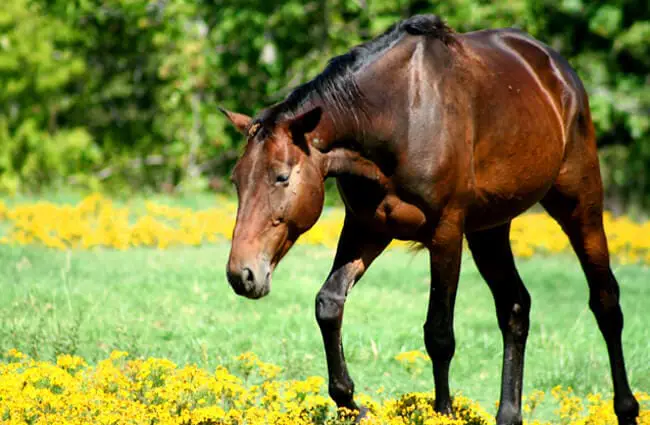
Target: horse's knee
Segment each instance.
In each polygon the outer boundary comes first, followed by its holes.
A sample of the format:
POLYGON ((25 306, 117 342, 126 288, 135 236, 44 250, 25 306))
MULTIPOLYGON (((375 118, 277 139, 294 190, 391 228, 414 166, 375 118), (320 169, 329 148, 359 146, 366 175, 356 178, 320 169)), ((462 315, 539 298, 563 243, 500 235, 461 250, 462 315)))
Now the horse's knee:
POLYGON ((316 318, 320 326, 323 327, 335 326, 340 323, 342 316, 345 297, 326 291, 321 290, 316 297, 316 318))
POLYGON ((455 341, 453 331, 446 326, 434 326, 428 322, 424 324, 424 341, 427 352, 432 360, 449 361, 452 359, 455 351, 455 341))

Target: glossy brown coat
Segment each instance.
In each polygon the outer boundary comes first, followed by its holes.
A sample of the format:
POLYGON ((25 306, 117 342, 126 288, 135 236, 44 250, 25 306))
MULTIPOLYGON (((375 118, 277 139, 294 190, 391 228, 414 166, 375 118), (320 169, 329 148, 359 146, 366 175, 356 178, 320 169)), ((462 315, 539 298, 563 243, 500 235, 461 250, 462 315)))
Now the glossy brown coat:
POLYGON ((530 297, 516 270, 509 240, 510 221, 539 201, 566 231, 585 271, 590 289, 590 304, 606 342, 612 367, 615 409, 620 424, 634 424, 639 409, 627 381, 621 344, 622 320, 617 283, 611 271, 602 220, 602 190, 594 131, 584 87, 570 65, 556 52, 522 32, 508 29, 456 34, 434 16, 415 16, 396 25, 382 36, 334 60, 323 74, 253 120, 243 115, 224 111, 250 141, 233 174, 240 200, 227 278, 237 293, 256 299, 269 293, 271 272, 298 237, 315 223, 323 208, 323 181, 334 175, 346 208, 346 217, 332 271, 316 299, 316 316, 322 332, 328 364, 330 394, 339 406, 358 408, 353 399, 353 384, 346 368, 341 341, 343 306, 349 290, 392 239, 415 240, 430 251, 431 293, 424 331, 426 348, 433 362, 437 411, 450 413, 451 403, 448 380, 449 365, 454 353, 453 312, 461 260, 462 239, 465 234, 477 266, 493 293, 504 344, 503 378, 497 423, 520 424, 524 352, 529 326, 530 297))

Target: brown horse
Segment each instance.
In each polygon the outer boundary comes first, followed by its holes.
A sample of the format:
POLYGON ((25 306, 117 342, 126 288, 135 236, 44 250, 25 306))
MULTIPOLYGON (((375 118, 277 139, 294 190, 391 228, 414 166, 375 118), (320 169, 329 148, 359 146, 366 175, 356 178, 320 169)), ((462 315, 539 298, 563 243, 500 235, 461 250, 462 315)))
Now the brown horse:
POLYGON ((453 317, 464 234, 479 270, 492 291, 504 345, 501 393, 497 424, 522 424, 521 400, 525 345, 529 329, 530 297, 516 269, 509 240, 510 221, 539 201, 565 230, 586 274, 590 291, 589 303, 607 345, 614 388, 614 408, 620 424, 635 424, 639 408, 627 380, 621 341, 623 318, 619 302, 619 287, 611 270, 607 243, 602 221, 603 194, 593 125, 584 86, 565 58, 519 30, 505 29, 456 34, 434 16, 414 16, 395 25, 381 36, 331 60, 325 70, 313 80, 293 91, 286 100, 265 110, 255 119, 233 112, 223 111, 248 139, 246 150, 232 172, 240 201, 227 270, 228 280, 236 293, 254 299, 269 293, 271 272, 301 234, 316 222, 322 210, 325 178, 335 176, 346 207, 346 215, 332 270, 316 298, 316 316, 324 342, 329 374, 329 393, 338 406, 357 410, 342 348, 341 331, 344 303, 351 288, 392 239, 413 240, 429 250, 431 277, 429 305, 424 330, 424 342, 433 366, 437 412, 451 413, 448 371, 455 348, 453 317))

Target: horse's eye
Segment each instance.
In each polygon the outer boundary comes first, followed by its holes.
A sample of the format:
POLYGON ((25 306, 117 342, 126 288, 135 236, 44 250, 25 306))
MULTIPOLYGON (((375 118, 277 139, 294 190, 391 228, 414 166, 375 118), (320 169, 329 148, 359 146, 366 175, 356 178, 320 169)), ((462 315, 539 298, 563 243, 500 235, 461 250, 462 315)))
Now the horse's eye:
POLYGON ((278 174, 276 177, 276 183, 282 184, 288 182, 289 178, 289 174, 288 173, 286 174, 278 174))

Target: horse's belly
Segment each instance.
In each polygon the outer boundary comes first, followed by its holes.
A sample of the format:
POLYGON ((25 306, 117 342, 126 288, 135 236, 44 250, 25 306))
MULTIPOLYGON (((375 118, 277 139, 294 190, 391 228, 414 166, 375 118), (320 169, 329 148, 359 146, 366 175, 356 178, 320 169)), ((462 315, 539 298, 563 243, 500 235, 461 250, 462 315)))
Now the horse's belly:
POLYGON ((548 190, 548 186, 533 193, 528 193, 523 197, 511 196, 500 194, 496 194, 489 196, 483 200, 472 205, 468 210, 465 221, 465 231, 469 232, 491 228, 508 222, 528 209, 540 200, 548 190))
POLYGON ((508 164, 507 159, 502 159, 500 163, 477 170, 473 200, 467 209, 465 220, 467 232, 489 228, 508 222, 528 209, 543 198, 555 181, 561 166, 561 153, 557 152, 545 157, 541 157, 536 161, 514 163, 508 164), (503 168, 508 169, 507 173, 503 168))

